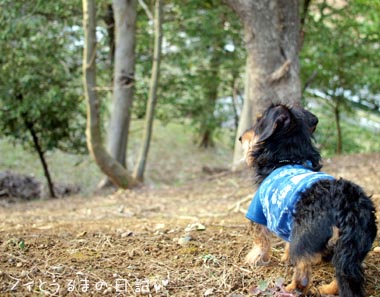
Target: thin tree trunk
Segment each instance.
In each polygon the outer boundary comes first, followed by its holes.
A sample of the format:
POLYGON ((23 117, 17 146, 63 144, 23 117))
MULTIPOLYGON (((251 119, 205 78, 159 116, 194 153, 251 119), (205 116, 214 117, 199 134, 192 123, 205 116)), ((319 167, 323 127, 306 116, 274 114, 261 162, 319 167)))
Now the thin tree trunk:
POLYGON ((235 134, 236 134, 238 127, 239 122, 238 107, 237 109, 239 97, 238 78, 238 73, 233 73, 232 86, 232 95, 231 100, 232 98, 232 104, 234 120, 234 128, 235 134))
POLYGON ((340 120, 340 107, 338 102, 335 102, 334 111, 335 120, 336 124, 337 136, 337 140, 336 153, 341 156, 343 148, 342 141, 342 136, 340 120))
POLYGON ((202 148, 207 149, 209 146, 212 147, 214 146, 214 142, 212 136, 212 130, 209 128, 208 128, 203 132, 201 140, 199 147, 202 148))
POLYGON ((156 0, 155 4, 154 25, 154 48, 152 70, 150 85, 149 96, 147 106, 144 131, 142 144, 137 163, 135 169, 134 174, 134 178, 138 180, 143 180, 149 150, 154 118, 155 107, 157 100, 157 90, 159 82, 160 72, 160 68, 162 45, 162 0, 156 0))
POLYGON ((206 104, 204 109, 202 112, 204 115, 204 121, 202 121, 200 129, 201 133, 201 141, 199 146, 205 148, 214 146, 213 135, 215 128, 214 121, 215 123, 215 117, 214 113, 217 99, 218 99, 218 89, 220 81, 219 76, 219 71, 221 63, 220 57, 218 51, 224 46, 220 42, 216 42, 213 46, 213 50, 211 56, 209 67, 209 74, 212 79, 208 80, 204 80, 203 85, 205 96, 206 104))
POLYGON ((125 168, 109 155, 103 146, 102 142, 99 115, 99 104, 96 93, 96 66, 95 62, 96 50, 96 5, 94 0, 83 0, 83 25, 85 36, 85 42, 83 54, 83 81, 87 106, 87 125, 86 129, 87 143, 90 152, 97 164, 105 175, 106 174, 115 185, 122 188, 127 188, 134 185, 134 181, 128 174, 125 168))
MULTIPOLYGON (((52 181, 50 173, 47 162, 46 161, 43 149, 41 148, 39 139, 36 132, 34 128, 34 124, 31 122, 27 120, 27 116, 25 112, 22 115, 24 119, 24 123, 27 129, 30 133, 32 137, 34 146, 39 156, 44 172, 45 177, 47 181, 49 192, 51 198, 56 198, 55 192, 54 189, 54 185, 52 181)), ((23 101, 23 95, 21 94, 16 94, 16 99, 20 101, 23 101)))
POLYGON ((39 156, 44 172, 47 182, 50 195, 51 198, 56 198, 55 192, 54 189, 54 185, 52 181, 48 165, 45 158, 44 153, 40 145, 39 139, 34 128, 32 123, 26 122, 27 129, 28 129, 31 135, 33 140, 34 146, 39 156))

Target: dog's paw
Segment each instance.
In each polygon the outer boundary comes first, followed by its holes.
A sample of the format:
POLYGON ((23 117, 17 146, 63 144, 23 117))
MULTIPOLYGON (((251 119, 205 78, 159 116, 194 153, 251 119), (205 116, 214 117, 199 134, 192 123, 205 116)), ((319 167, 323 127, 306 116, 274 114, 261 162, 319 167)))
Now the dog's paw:
POLYGON ((293 279, 291 283, 287 286, 285 287, 285 291, 288 292, 292 292, 296 290, 300 291, 304 294, 307 294, 309 290, 309 286, 310 288, 308 277, 307 279, 306 277, 301 280, 299 280, 297 281, 293 279))
POLYGON ((285 287, 285 291, 287 292, 291 292, 297 289, 297 287, 296 282, 293 282, 291 283, 285 287))
POLYGON ((271 256, 269 251, 267 251, 263 250, 260 246, 254 246, 247 255, 245 259, 245 263, 255 266, 260 266, 269 264, 271 256))
POLYGON ((321 295, 337 295, 339 294, 339 290, 338 285, 336 279, 329 284, 323 285, 318 287, 318 290, 321 295))

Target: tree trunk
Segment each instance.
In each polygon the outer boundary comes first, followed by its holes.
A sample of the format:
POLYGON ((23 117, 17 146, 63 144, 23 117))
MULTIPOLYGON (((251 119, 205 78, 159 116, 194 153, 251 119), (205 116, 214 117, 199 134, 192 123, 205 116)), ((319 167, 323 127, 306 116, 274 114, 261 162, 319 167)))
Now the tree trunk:
MULTIPOLYGON (((299 66, 300 24, 297 0, 279 1, 259 0, 255 1, 245 0, 224 0, 228 5, 235 11, 243 23, 245 40, 247 52, 247 60, 245 100, 236 139, 238 139, 241 133, 251 125, 256 117, 266 109, 271 103, 300 104, 301 96, 301 87, 299 75, 299 66)), ((242 157, 242 152, 239 142, 236 140, 233 165, 237 163, 242 157)))
MULTIPOLYGON (((127 169, 127 162, 126 157, 128 142, 131 109, 133 102, 135 76, 134 78, 135 64, 136 20, 137 14, 137 0, 113 0, 114 24, 114 35, 115 41, 114 58, 113 97, 112 109, 111 112, 107 138, 107 150, 112 157, 125 168, 127 169)), ((110 181, 107 177, 99 183, 98 187, 101 188, 111 185, 110 181)))
POLYGON ((214 146, 214 142, 212 136, 212 131, 208 126, 205 131, 202 134, 201 143, 200 141, 199 147, 202 148, 207 149, 208 147, 212 147, 214 146))
POLYGON ((125 168, 121 165, 109 155, 103 146, 101 136, 101 132, 99 118, 99 105, 96 93, 96 66, 95 62, 96 50, 96 5, 94 0, 83 0, 83 25, 85 36, 85 42, 83 54, 83 79, 87 109, 87 124, 86 128, 87 144, 90 152, 97 164, 105 175, 106 174, 115 185, 122 188, 127 188, 133 185, 134 181, 128 174, 125 168))
POLYGON ((153 125, 155 107, 157 100, 157 90, 159 81, 160 73, 161 52, 162 48, 162 0, 156 0, 155 6, 154 33, 154 48, 152 70, 150 85, 149 96, 147 104, 144 133, 143 138, 142 144, 139 156, 134 173, 134 178, 138 180, 143 180, 148 153, 150 147, 150 143, 153 125))
POLYGON ((52 198, 56 198, 55 192, 54 189, 54 185, 52 181, 49 169, 48 170, 48 165, 45 158, 44 153, 40 145, 39 139, 34 128, 32 123, 26 122, 27 129, 28 129, 31 135, 33 140, 34 146, 39 156, 44 172, 47 181, 50 197, 52 198))
POLYGON ((204 120, 201 123, 200 131, 201 133, 201 141, 199 146, 203 148, 214 147, 213 134, 215 127, 215 117, 214 113, 217 99, 218 99, 218 89, 220 81, 219 76, 219 71, 221 63, 219 50, 223 47, 223 43, 217 42, 213 45, 209 67, 208 74, 212 79, 204 79, 203 84, 203 91, 205 94, 205 104, 204 109, 202 112, 204 120))
POLYGON ((131 109, 133 101, 135 74, 135 49, 137 0, 113 0, 113 7, 115 23, 115 50, 114 73, 113 98, 113 104, 109 126, 107 144, 107 148, 111 156, 124 167, 126 168, 126 156, 131 109))
POLYGON ((253 125, 253 109, 252 102, 254 101, 249 99, 250 93, 250 79, 248 75, 249 69, 249 65, 247 60, 246 67, 246 74, 244 98, 242 111, 241 112, 236 135, 235 139, 234 152, 233 159, 232 170, 236 170, 240 169, 243 164, 242 159, 243 161, 243 153, 239 139, 243 132, 247 129, 253 125))

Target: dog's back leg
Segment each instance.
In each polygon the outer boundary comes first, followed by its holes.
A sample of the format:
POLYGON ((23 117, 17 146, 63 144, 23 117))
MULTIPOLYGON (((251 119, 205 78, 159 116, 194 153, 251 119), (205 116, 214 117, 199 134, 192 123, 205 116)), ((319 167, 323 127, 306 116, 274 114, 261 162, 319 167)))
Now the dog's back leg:
POLYGON ((314 207, 307 205, 303 207, 302 211, 298 211, 297 215, 294 220, 293 225, 290 246, 290 258, 291 262, 294 266, 294 272, 292 281, 290 285, 286 287, 287 292, 297 289, 301 289, 306 294, 311 284, 312 279, 311 274, 311 266, 320 262, 325 256, 326 248, 326 244, 333 236, 333 228, 329 227, 330 223, 327 218, 314 215, 314 207))
POLYGON ((320 261, 321 257, 320 253, 310 257, 302 257, 295 259, 297 260, 292 259, 295 265, 292 280, 290 284, 284 289, 288 292, 293 291, 297 289, 301 291, 303 294, 307 294, 311 285, 312 281, 312 264, 317 261, 320 261))
MULTIPOLYGON (((343 225, 340 229, 340 236, 337 242, 332 260, 333 265, 335 266, 337 283, 339 287, 339 296, 346 297, 362 297, 366 296, 364 286, 364 273, 361 265, 364 258, 370 248, 371 240, 366 238, 366 234, 363 230, 353 230, 343 225), (367 240, 369 242, 362 242, 367 240)), ((361 228, 360 225, 360 220, 354 223, 357 229, 361 228)), ((320 290, 321 294, 323 290, 322 287, 320 290)))
POLYGON ((339 229, 339 238, 337 239, 332 262, 335 267, 340 296, 349 297, 357 297, 366 296, 364 285, 364 273, 362 267, 362 262, 370 250, 376 235, 377 230, 375 220, 375 209, 371 200, 365 194, 360 187, 350 182, 343 180, 337 180, 334 186, 341 194, 344 198, 337 199, 336 214, 337 222, 339 229))

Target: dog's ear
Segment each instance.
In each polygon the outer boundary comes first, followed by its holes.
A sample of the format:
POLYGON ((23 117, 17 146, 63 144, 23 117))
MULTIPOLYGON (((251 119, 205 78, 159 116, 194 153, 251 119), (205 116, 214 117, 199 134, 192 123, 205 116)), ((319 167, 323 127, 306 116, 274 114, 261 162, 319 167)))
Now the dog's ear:
POLYGON ((316 116, 312 113, 306 110, 304 110, 306 114, 308 122, 309 130, 309 131, 311 134, 315 132, 317 126, 319 121, 317 116, 316 116))
POLYGON ((298 106, 295 106, 290 109, 293 115, 305 124, 308 129, 309 134, 313 134, 315 131, 319 121, 317 116, 312 113, 309 111, 303 108, 298 106))
POLYGON ((280 105, 281 106, 276 106, 272 107, 267 110, 267 114, 260 120, 263 120, 262 125, 262 132, 260 133, 259 142, 265 141, 266 140, 277 132, 282 131, 290 126, 291 121, 291 117, 289 109, 284 106, 280 105))

